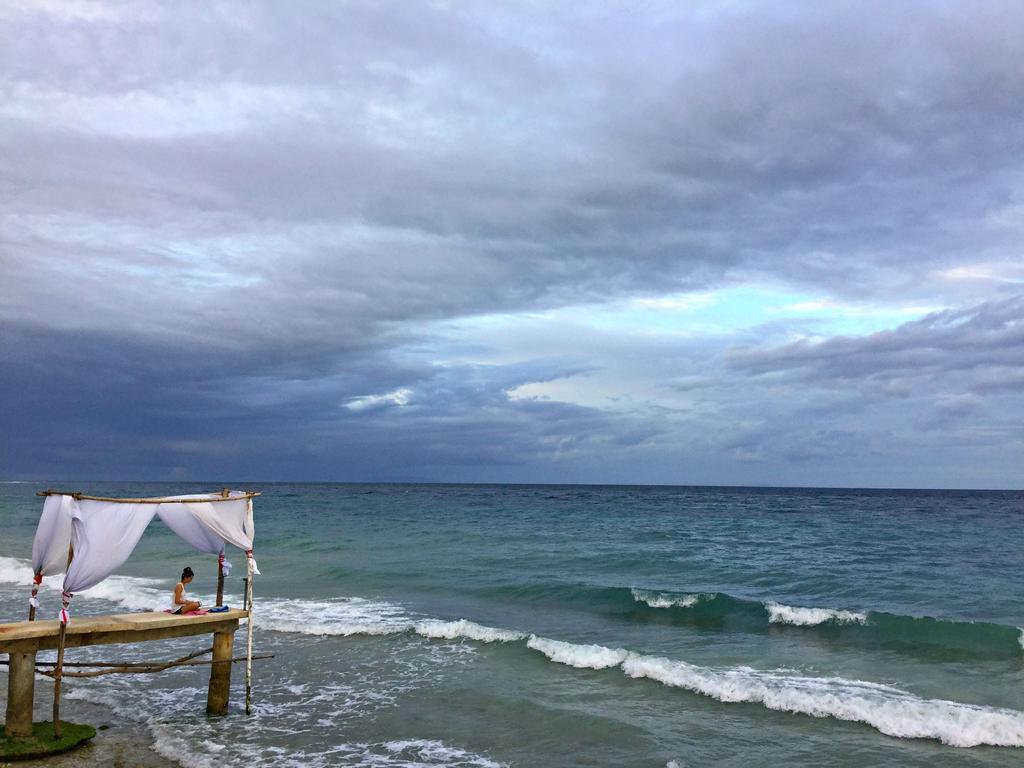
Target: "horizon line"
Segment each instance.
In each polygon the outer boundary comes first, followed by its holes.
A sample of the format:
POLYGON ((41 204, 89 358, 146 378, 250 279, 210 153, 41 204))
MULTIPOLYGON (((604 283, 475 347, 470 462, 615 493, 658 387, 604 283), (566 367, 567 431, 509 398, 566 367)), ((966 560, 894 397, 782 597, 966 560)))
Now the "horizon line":
MULTIPOLYGON (((295 485, 403 485, 549 487, 665 488, 689 488, 751 490, 819 490, 842 491, 926 491, 1017 493, 1024 492, 1024 487, 1011 488, 946 487, 876 486, 804 485, 762 485, 707 483, 639 483, 617 482, 602 483, 580 482, 505 482, 471 481, 406 480, 279 480, 247 481, 238 480, 236 484, 295 485)), ((166 484, 216 485, 220 488, 225 487, 225 481, 195 480, 110 479, 40 480, 2 479, 0 484, 31 484, 49 482, 80 483, 111 483, 128 484, 133 483, 166 484)))

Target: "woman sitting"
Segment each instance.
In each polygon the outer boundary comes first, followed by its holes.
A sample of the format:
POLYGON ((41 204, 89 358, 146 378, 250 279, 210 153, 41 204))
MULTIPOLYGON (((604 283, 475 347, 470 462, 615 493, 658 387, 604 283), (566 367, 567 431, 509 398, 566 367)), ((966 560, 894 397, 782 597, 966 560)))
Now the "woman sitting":
POLYGON ((200 601, 189 600, 184 587, 193 580, 194 574, 190 567, 185 567, 181 575, 181 580, 175 587, 172 599, 171 612, 175 614, 186 614, 199 609, 201 604, 200 601))

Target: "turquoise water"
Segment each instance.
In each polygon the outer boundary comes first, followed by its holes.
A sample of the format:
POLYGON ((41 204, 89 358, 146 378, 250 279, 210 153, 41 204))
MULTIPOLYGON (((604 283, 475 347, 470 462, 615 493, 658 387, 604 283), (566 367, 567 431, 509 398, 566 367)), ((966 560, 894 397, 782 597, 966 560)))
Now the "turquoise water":
MULTIPOLYGON (((114 676, 68 683, 70 697, 98 701, 149 724, 156 749, 189 765, 572 766, 838 765, 1024 766, 1024 492, 868 491, 640 487, 266 484, 256 502, 258 577, 256 588, 256 648, 277 657, 256 667, 256 713, 211 720, 204 717, 206 671, 188 668, 155 676, 114 676)), ((73 615, 162 606, 183 564, 196 569, 195 593, 213 593, 215 561, 192 552, 156 521, 121 574, 74 600, 73 615)), ((20 619, 25 611, 31 539, 41 506, 34 485, 0 485, 0 620, 20 619)), ((49 483, 101 495, 156 495, 207 490, 222 484, 49 483)), ((199 646, 188 639, 128 649, 142 658, 163 658, 199 646)), ((241 669, 235 668, 233 706, 241 704, 241 669)), ((46 591, 43 613, 57 612, 57 594, 46 591)), ((241 578, 230 578, 228 600, 237 601, 241 578)), ((73 652, 108 658, 109 648, 73 652)))

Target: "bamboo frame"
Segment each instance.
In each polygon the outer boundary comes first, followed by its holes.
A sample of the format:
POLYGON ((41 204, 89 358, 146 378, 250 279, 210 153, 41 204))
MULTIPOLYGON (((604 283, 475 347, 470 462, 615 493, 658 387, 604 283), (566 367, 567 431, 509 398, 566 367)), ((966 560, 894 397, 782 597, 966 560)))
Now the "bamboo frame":
POLYGON ((80 492, 68 492, 49 489, 45 491, 40 491, 35 494, 41 497, 56 496, 69 496, 77 500, 89 500, 116 503, 151 504, 198 503, 213 503, 225 501, 234 501, 244 499, 250 500, 254 497, 262 495, 259 491, 247 491, 235 496, 227 496, 222 493, 218 495, 208 494, 198 494, 194 497, 178 499, 169 499, 161 497, 121 498, 101 497, 84 494, 80 492))
POLYGON ((223 552, 218 554, 217 563, 217 577, 216 600, 216 607, 221 607, 223 604, 225 578, 222 564, 223 552))
MULTIPOLYGON (((190 660, 212 652, 214 648, 210 647, 187 655, 171 662, 91 662, 87 661, 81 662, 65 662, 64 667, 150 667, 154 666, 175 664, 190 660)), ((35 661, 35 667, 54 667, 55 661, 35 661)), ((0 664, 7 664, 10 662, 3 660, 0 664)))
MULTIPOLYGON (((253 600, 253 560, 250 549, 246 554, 247 569, 246 592, 246 601, 248 614, 247 621, 246 655, 245 706, 246 715, 251 714, 251 709, 253 642, 253 618, 252 614, 253 600)), ((252 500, 251 497, 248 501, 248 516, 252 517, 252 500)))
MULTIPOLYGON (((198 659, 192 659, 160 664, 115 666, 111 668, 94 669, 88 672, 62 672, 62 677, 89 678, 110 674, 133 674, 156 673, 183 666, 210 665, 232 663, 238 663, 249 660, 247 656, 240 656, 229 659, 214 660, 198 659)), ((274 658, 274 654, 259 654, 251 657, 252 660, 274 658)), ((36 669, 37 673, 46 676, 53 676, 54 672, 36 669)))
MULTIPOLYGON (((59 715, 60 710, 61 684, 63 669, 63 660, 65 649, 66 624, 63 620, 63 607, 62 610, 62 619, 59 630, 57 659, 52 676, 54 680, 52 713, 54 734, 55 740, 59 740, 61 736, 61 725, 59 715)), ((74 556, 74 544, 69 544, 65 573, 70 566, 74 556)))
MULTIPOLYGON (((61 672, 62 677, 91 677, 116 673, 154 673, 180 666, 209 665, 228 663, 238 663, 246 660, 247 656, 240 656, 228 659, 198 659, 197 657, 212 653, 214 648, 210 647, 187 655, 176 660, 165 662, 64 662, 61 667, 92 668, 92 672, 61 672)), ((36 661, 34 665, 38 674, 54 677, 56 661, 36 661)), ((276 654, 260 654, 252 656, 252 660, 274 658, 276 654)), ((10 665, 10 660, 0 660, 0 665, 10 665)))

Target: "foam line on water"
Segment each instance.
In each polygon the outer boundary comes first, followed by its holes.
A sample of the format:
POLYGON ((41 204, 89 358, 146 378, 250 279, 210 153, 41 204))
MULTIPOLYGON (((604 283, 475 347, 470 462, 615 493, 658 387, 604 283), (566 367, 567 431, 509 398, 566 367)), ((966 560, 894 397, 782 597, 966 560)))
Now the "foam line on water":
POLYGON ((657 657, 631 655, 623 664, 623 671, 631 677, 652 679, 669 686, 687 689, 721 701, 758 703, 770 709, 865 723, 888 735, 903 738, 929 738, 957 747, 992 746, 1024 746, 1024 712, 948 701, 922 698, 893 687, 842 678, 819 678, 760 671, 744 667, 718 670, 657 657))
POLYGON ((653 608, 671 608, 675 607, 686 608, 694 606, 702 599, 703 595, 699 594, 691 594, 675 595, 670 593, 656 592, 632 588, 631 592, 634 599, 653 608))
POLYGON ((1015 626, 965 619, 907 615, 882 611, 851 610, 843 608, 793 606, 773 600, 758 601, 734 596, 723 592, 688 594, 630 588, 603 587, 590 591, 593 597, 609 607, 619 605, 623 595, 629 595, 633 616, 643 620, 643 612, 648 609, 669 612, 673 622, 686 623, 714 622, 722 631, 765 631, 772 626, 792 626, 808 631, 822 630, 834 636, 839 634, 849 642, 875 646, 888 646, 908 653, 945 654, 952 656, 987 658, 1018 657, 1024 645, 1021 629, 1015 626))
POLYGON ((485 626, 465 619, 449 621, 414 616, 400 605, 350 596, 350 598, 334 598, 316 602, 299 600, 264 599, 256 607, 255 621, 257 627, 281 632, 325 636, 390 635, 412 632, 428 639, 467 639, 485 643, 498 642, 511 642, 527 638, 525 633, 485 626))
POLYGON ((584 645, 554 640, 547 638, 531 635, 527 642, 527 646, 542 653, 549 659, 555 662, 578 668, 603 669, 621 665, 628 655, 627 651, 623 649, 613 649, 598 645, 584 645))
MULTIPOLYGON (((171 593, 169 583, 159 579, 118 575, 112 575, 96 586, 75 594, 75 600, 88 599, 104 600, 129 610, 160 610, 169 605, 171 593)), ((0 556, 0 582, 17 585, 24 585, 26 604, 28 599, 32 577, 31 563, 27 560, 0 556)), ((54 614, 59 608, 59 601, 47 600, 47 596, 52 596, 60 593, 63 581, 63 573, 43 578, 40 599, 45 610, 46 602, 52 602, 54 614)), ((71 609, 74 614, 74 602, 71 609)))
POLYGON ((488 627, 466 620, 462 619, 457 621, 428 620, 417 622, 413 627, 414 631, 423 637, 435 639, 452 639, 465 638, 487 643, 496 642, 509 642, 524 639, 527 634, 518 632, 488 627))
MULTIPOLYGON (((258 628, 280 632, 324 636, 385 635, 412 632, 431 639, 467 639, 483 642, 508 642, 525 639, 527 634, 484 626, 465 619, 444 621, 414 616, 399 605, 356 597, 344 597, 313 601, 276 598, 264 598, 257 601, 254 621, 258 628)), ((76 594, 75 599, 99 599, 129 610, 161 610, 169 604, 170 586, 158 579, 114 575, 89 590, 76 594)), ((23 584, 26 588, 26 602, 32 577, 31 563, 26 560, 0 556, 0 583, 23 584)), ((58 576, 43 580, 43 589, 59 594, 62 578, 58 576)), ((205 603, 211 603, 214 596, 196 594, 205 603)))
POLYGON ((1024 712, 920 697, 895 687, 882 684, 836 677, 824 678, 795 675, 789 672, 756 670, 748 667, 713 668, 596 645, 581 645, 534 636, 526 644, 555 662, 578 668, 603 669, 618 667, 630 678, 647 678, 669 686, 688 690, 727 703, 757 703, 769 709, 864 723, 892 737, 934 739, 955 747, 972 747, 982 745, 1024 747, 1024 712))
POLYGON ((254 602, 254 619, 256 627, 279 632, 323 636, 379 635, 394 634, 409 631, 413 621, 402 607, 394 604, 357 597, 345 597, 314 601, 274 598, 265 598, 254 602))
POLYGON ((775 602, 768 601, 763 604, 768 612, 770 623, 800 626, 814 626, 828 622, 843 624, 865 624, 868 619, 867 613, 829 608, 811 608, 790 606, 775 602))
MULTIPOLYGON (((790 606, 774 601, 766 601, 760 604, 768 615, 769 623, 799 626, 814 626, 828 622, 865 624, 868 619, 867 613, 831 608, 805 607, 790 606)), ((631 593, 634 600, 655 609, 692 608, 701 603, 724 601, 734 603, 738 606, 756 607, 757 604, 717 593, 688 593, 680 594, 631 588, 631 593)))
MULTIPOLYGON (((503 768, 503 764, 495 762, 487 758, 456 747, 449 746, 438 740, 400 740, 385 742, 380 745, 390 756, 403 759, 402 766, 419 766, 423 765, 454 766, 465 766, 465 768, 503 768)), ((365 745, 370 748, 375 745, 365 745)))

